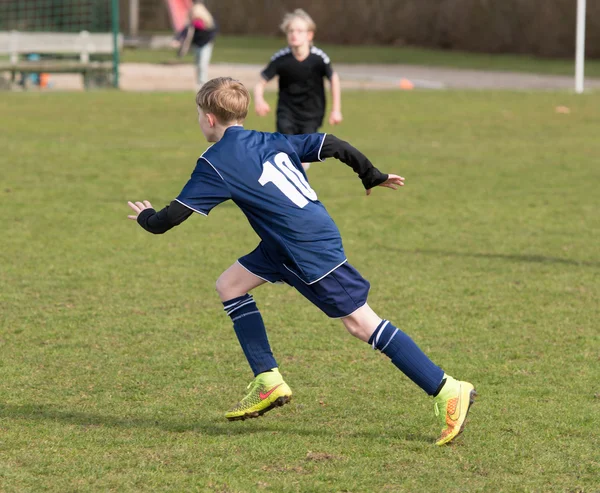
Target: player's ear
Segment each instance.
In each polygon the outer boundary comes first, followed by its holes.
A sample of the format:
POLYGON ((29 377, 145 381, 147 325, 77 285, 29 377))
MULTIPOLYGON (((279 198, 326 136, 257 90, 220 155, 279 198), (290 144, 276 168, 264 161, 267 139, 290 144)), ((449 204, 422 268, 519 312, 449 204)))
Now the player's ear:
POLYGON ((207 113, 206 115, 210 126, 211 128, 215 126, 217 121, 215 116, 211 113, 207 113))
POLYGON ((314 37, 314 31, 308 31, 307 36, 308 41, 311 42, 313 41, 314 37))

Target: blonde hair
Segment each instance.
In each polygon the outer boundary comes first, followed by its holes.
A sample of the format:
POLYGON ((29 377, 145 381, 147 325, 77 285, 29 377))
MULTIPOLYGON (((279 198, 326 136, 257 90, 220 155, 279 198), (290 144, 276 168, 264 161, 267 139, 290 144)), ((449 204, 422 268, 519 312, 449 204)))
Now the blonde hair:
POLYGON ((247 115, 250 102, 250 95, 248 91, 242 83, 230 77, 218 77, 210 80, 203 85, 196 95, 196 103, 204 113, 210 113, 214 114, 219 122, 223 124, 235 122, 243 122, 247 115))
POLYGON ((195 3, 192 8, 190 16, 191 20, 198 19, 202 20, 204 24, 207 29, 212 29, 215 25, 213 17, 207 8, 203 3, 195 3))
POLYGON ((290 24, 293 20, 297 18, 302 20, 307 23, 308 31, 315 32, 316 30, 316 24, 307 12, 302 9, 296 9, 290 13, 286 13, 279 28, 285 33, 287 33, 290 24))

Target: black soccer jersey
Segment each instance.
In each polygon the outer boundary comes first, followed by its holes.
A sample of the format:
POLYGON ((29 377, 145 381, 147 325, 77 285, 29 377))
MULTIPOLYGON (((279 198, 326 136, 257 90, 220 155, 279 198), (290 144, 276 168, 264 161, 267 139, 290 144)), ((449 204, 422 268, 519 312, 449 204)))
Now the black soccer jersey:
POLYGON ((331 78, 333 71, 329 57, 320 49, 313 45, 307 58, 302 61, 297 60, 289 47, 280 50, 272 57, 270 62, 261 74, 264 79, 268 81, 278 74, 279 78, 279 94, 277 108, 277 119, 285 118, 297 123, 306 122, 315 123, 317 127, 321 125, 324 116, 326 103, 323 77, 331 78))

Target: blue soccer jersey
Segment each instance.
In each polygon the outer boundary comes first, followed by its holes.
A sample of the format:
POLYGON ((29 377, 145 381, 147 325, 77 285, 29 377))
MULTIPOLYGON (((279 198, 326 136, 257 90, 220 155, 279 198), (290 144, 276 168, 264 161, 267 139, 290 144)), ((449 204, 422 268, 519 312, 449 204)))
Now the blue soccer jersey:
POLYGON ((241 209, 264 244, 284 265, 304 282, 309 284, 317 281, 346 261, 339 230, 309 184, 301 163, 320 160, 320 151, 326 134, 287 135, 246 130, 240 126, 233 126, 226 130, 221 140, 209 148, 198 160, 191 177, 176 200, 196 212, 206 215, 217 205, 229 199, 233 200, 241 209))

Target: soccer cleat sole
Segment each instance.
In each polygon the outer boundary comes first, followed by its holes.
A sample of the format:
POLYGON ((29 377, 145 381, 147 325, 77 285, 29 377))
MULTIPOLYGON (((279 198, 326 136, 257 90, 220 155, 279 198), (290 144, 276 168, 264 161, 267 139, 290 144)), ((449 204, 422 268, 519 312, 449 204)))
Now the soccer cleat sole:
POLYGON ((470 391, 469 404, 466 412, 465 417, 458 432, 454 435, 450 435, 445 441, 441 442, 437 442, 436 445, 441 446, 448 444, 452 441, 462 433, 466 425, 467 418, 470 410, 475 401, 475 397, 478 395, 475 389, 470 391))
POLYGON ((475 389, 473 389, 470 393, 469 405, 465 415, 465 419, 462 424, 457 436, 461 434, 463 431, 465 427, 467 418, 471 407, 473 405, 475 401, 475 397, 477 397, 477 393, 475 389))
POLYGON ((277 407, 283 406, 291 401, 292 395, 288 396, 283 396, 279 397, 269 406, 259 411, 250 412, 240 416, 230 417, 226 417, 230 421, 234 421, 250 419, 257 418, 261 416, 267 412, 277 407))

